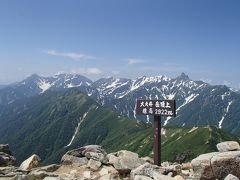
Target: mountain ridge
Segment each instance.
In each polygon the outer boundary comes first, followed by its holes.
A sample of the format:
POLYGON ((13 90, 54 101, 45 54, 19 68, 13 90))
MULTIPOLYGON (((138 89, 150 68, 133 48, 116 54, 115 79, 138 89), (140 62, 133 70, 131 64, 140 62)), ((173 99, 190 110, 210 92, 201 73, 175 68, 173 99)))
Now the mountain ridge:
POLYGON ((77 88, 83 93, 87 95, 100 104, 110 108, 122 115, 126 115, 131 119, 139 119, 145 122, 151 123, 152 118, 148 116, 140 116, 135 114, 135 105, 136 99, 175 99, 177 107, 177 118, 163 118, 163 125, 191 126, 206 125, 213 125, 225 129, 230 132, 237 134, 240 132, 239 119, 240 94, 234 91, 230 88, 224 85, 211 85, 202 81, 193 81, 186 74, 182 73, 181 75, 175 78, 170 78, 164 75, 160 76, 150 77, 144 76, 134 79, 107 77, 93 82, 83 76, 75 74, 59 74, 52 77, 45 78, 37 75, 36 74, 18 83, 0 90, 0 104, 7 105, 18 99, 32 96, 43 93, 48 90, 53 90, 73 88, 77 88))

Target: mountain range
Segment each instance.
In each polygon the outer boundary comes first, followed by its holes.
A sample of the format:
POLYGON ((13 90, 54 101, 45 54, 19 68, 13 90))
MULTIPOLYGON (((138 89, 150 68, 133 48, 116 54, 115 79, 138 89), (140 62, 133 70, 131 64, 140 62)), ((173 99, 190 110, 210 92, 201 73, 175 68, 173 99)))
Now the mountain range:
POLYGON ((122 115, 124 115, 131 119, 139 119, 150 124, 152 117, 146 116, 139 116, 135 114, 135 107, 136 99, 175 99, 177 108, 177 117, 173 118, 163 118, 162 122, 164 126, 169 125, 173 125, 181 127, 210 125, 225 129, 226 130, 231 133, 238 134, 240 131, 240 93, 224 85, 211 85, 202 81, 192 81, 186 74, 182 73, 181 75, 175 78, 170 78, 166 76, 162 76, 148 77, 144 76, 135 79, 117 78, 112 77, 102 78, 94 82, 83 76, 75 74, 59 74, 52 77, 42 77, 35 74, 18 83, 0 89, 0 105, 3 106, 9 105, 15 101, 36 95, 43 94, 49 90, 56 90, 73 88, 74 87, 79 89, 83 93, 87 95, 100 104, 110 108, 122 115))
MULTIPOLYGON (((100 144, 109 152, 113 152, 122 149, 130 150, 138 153, 142 156, 153 156, 153 129, 150 123, 146 123, 126 117, 114 112, 109 108, 104 107, 83 93, 77 88, 70 88, 72 89, 49 90, 41 94, 17 100, 7 105, 1 106, 0 111, 0 143, 9 143, 19 163, 34 153, 39 155, 45 164, 59 162, 62 155, 70 149, 79 147, 90 144, 100 144)), ((222 141, 231 140, 238 140, 238 138, 215 127, 204 126, 202 127, 186 127, 182 128, 176 127, 166 127, 162 129, 162 160, 175 161, 175 160, 182 161, 190 160, 200 154, 216 150, 216 144, 222 141)))

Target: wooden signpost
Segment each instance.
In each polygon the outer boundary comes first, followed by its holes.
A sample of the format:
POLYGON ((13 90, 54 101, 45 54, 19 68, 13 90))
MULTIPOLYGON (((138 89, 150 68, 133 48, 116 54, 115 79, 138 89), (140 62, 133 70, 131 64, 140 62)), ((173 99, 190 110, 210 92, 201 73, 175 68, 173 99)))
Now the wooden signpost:
POLYGON ((154 127, 154 164, 160 166, 161 162, 161 116, 168 116, 175 117, 176 115, 176 104, 175 100, 137 100, 136 104, 136 108, 135 110, 137 114, 142 115, 153 115, 154 117, 154 123, 153 121, 154 127))

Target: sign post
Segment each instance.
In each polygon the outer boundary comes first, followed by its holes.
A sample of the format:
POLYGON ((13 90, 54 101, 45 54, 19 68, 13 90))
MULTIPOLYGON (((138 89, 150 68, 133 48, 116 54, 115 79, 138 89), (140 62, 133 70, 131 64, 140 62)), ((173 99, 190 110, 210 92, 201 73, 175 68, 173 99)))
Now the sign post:
POLYGON ((154 164, 160 166, 161 162, 161 116, 168 116, 175 117, 176 115, 176 104, 175 100, 137 100, 136 109, 136 113, 140 115, 154 115, 154 123, 153 121, 154 127, 154 164))

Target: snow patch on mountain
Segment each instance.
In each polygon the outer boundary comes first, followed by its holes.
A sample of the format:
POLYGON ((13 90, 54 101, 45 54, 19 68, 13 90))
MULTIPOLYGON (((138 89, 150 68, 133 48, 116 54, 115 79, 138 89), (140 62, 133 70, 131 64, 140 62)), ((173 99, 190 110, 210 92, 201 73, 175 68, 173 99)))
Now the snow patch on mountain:
POLYGON ((38 81, 38 86, 42 91, 39 93, 43 93, 47 90, 52 86, 52 84, 46 81, 42 80, 41 79, 39 83, 38 81))
POLYGON ((181 106, 180 105, 176 111, 179 111, 182 107, 191 102, 197 97, 200 95, 198 94, 191 94, 191 95, 186 98, 185 97, 185 101, 181 106))
POLYGON ((68 145, 65 146, 65 148, 70 146, 75 138, 80 129, 81 124, 85 119, 88 113, 87 111, 86 114, 85 112, 82 118, 80 116, 80 119, 76 128, 75 127, 75 131, 68 145))
POLYGON ((222 125, 224 120, 226 116, 229 111, 229 109, 231 105, 233 102, 234 101, 230 101, 228 104, 226 110, 225 108, 225 113, 224 114, 219 122, 219 128, 222 128, 222 125))

